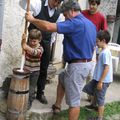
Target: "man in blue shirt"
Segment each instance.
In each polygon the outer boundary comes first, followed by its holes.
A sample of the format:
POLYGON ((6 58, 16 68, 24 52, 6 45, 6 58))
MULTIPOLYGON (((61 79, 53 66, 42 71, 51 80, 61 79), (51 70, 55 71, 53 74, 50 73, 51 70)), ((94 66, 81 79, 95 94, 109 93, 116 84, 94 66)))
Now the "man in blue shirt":
POLYGON ((68 64, 66 70, 62 72, 59 76, 59 81, 57 91, 57 98, 56 102, 53 106, 53 111, 54 113, 57 108, 57 110, 59 109, 60 111, 60 105, 65 92, 66 100, 66 102, 69 106, 69 120, 78 120, 78 118, 80 110, 80 102, 81 94, 84 82, 84 81, 92 68, 91 61, 93 54, 94 49, 96 42, 96 29, 92 22, 91 22, 83 16, 80 12, 80 7, 77 1, 73 0, 70 0, 63 3, 60 10, 62 12, 65 17, 65 21, 63 22, 53 23, 43 20, 35 19, 30 13, 26 13, 26 20, 27 20, 42 30, 51 32, 55 32, 59 33, 64 34, 63 47, 63 53, 64 59, 68 64))

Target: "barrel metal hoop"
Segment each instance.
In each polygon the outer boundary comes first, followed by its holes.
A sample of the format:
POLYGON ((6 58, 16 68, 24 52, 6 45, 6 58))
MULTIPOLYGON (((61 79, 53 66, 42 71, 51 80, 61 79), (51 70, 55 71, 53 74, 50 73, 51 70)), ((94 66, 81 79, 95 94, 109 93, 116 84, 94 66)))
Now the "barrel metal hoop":
POLYGON ((29 90, 23 91, 17 91, 10 89, 10 92, 17 94, 26 94, 30 91, 29 90))
POLYGON ((19 114, 17 115, 22 114, 26 114, 26 111, 28 110, 21 111, 17 111, 9 109, 8 108, 8 112, 15 114, 19 114))

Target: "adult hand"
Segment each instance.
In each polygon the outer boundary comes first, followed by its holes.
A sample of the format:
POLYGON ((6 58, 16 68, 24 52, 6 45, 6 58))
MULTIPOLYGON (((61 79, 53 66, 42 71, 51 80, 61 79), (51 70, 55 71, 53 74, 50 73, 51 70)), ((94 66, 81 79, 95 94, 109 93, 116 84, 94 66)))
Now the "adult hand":
POLYGON ((30 22, 31 22, 35 19, 34 18, 31 14, 30 12, 26 12, 25 17, 26 20, 30 22))

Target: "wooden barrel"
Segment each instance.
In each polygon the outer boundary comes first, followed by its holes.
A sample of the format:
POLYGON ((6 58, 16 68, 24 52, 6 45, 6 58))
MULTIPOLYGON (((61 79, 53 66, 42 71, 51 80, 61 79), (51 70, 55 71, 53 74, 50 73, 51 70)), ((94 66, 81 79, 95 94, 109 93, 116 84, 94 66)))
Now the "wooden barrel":
POLYGON ((21 72, 18 71, 18 68, 14 68, 16 69, 13 69, 13 75, 11 81, 8 97, 7 104, 7 120, 25 120, 25 116, 27 109, 28 100, 29 94, 29 71, 21 72))

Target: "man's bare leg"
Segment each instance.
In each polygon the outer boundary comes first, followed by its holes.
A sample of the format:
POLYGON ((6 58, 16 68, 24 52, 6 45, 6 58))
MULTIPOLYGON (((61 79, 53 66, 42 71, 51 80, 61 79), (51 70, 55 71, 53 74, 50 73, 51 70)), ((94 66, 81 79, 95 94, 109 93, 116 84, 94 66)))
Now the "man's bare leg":
POLYGON ((61 81, 58 82, 57 91, 56 99, 55 106, 56 106, 60 108, 61 108, 61 104, 65 93, 65 91, 63 87, 60 82, 61 81))
POLYGON ((69 110, 69 119, 67 120, 78 120, 80 111, 80 107, 70 107, 69 110))

